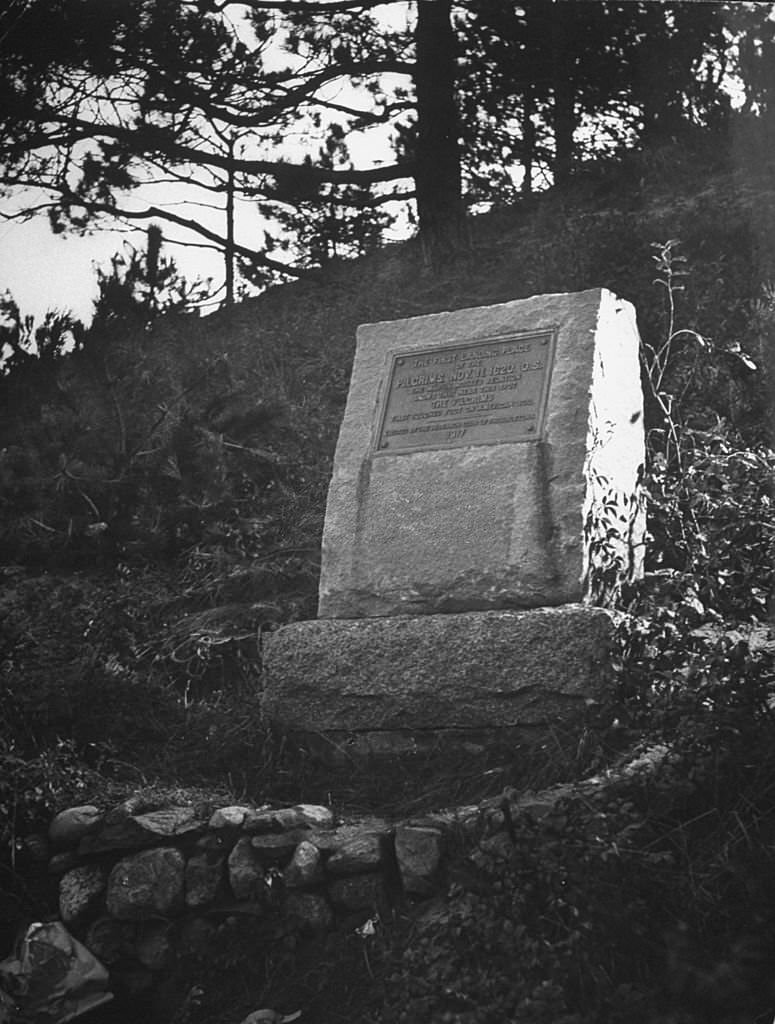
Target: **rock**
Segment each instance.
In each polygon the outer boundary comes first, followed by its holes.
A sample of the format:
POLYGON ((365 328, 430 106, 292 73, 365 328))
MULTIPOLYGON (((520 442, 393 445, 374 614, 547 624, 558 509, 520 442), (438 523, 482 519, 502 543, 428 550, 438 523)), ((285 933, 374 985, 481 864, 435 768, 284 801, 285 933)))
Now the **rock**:
POLYGON ((102 916, 91 924, 84 940, 84 944, 102 963, 110 965, 131 954, 134 948, 135 925, 129 922, 117 920, 108 916, 102 916))
POLYGON ((161 840, 193 835, 204 828, 204 823, 198 819, 195 810, 190 807, 172 807, 131 816, 120 818, 104 826, 97 834, 86 836, 79 845, 79 853, 84 856, 112 850, 137 849, 155 845, 161 840))
POLYGON ((264 809, 253 812, 246 820, 244 824, 245 831, 252 834, 258 834, 276 831, 287 831, 308 828, 316 828, 327 829, 332 828, 334 823, 333 813, 325 806, 306 804, 300 804, 292 807, 277 809, 264 809))
POLYGON ((21 842, 24 852, 30 859, 34 863, 40 864, 48 862, 49 857, 49 842, 46 836, 41 833, 33 833, 24 837, 21 842))
POLYGON ((571 722, 583 715, 589 700, 606 694, 608 655, 615 624, 605 609, 570 604, 555 608, 345 620, 320 620, 295 623, 279 628, 265 638, 266 686, 262 705, 269 718, 291 732, 325 734, 342 730, 356 734, 372 730, 502 730, 508 727, 530 729, 571 722))
POLYGON ((136 1000, 148 994, 153 987, 155 980, 154 974, 146 967, 135 961, 121 961, 111 971, 111 982, 115 987, 116 995, 123 999, 136 1000))
POLYGON ((265 867, 287 864, 290 860, 301 838, 298 832, 286 832, 288 833, 256 835, 250 841, 253 848, 259 856, 265 867))
POLYGON ((203 828, 204 823, 197 818, 194 808, 190 807, 171 807, 134 816, 135 823, 157 839, 181 836, 203 828))
POLYGON ((443 846, 443 835, 438 829, 422 827, 403 826, 396 829, 395 840, 395 851, 400 874, 405 891, 412 895, 426 895, 433 893, 440 863, 443 846))
POLYGON ((301 1011, 296 1011, 290 1014, 285 1015, 271 1008, 262 1008, 249 1013, 239 1024, 291 1024, 296 1021, 301 1017, 301 1011))
POLYGON ((4 1022, 11 1021, 62 1022, 82 1015, 109 1001, 113 995, 107 991, 109 978, 107 970, 86 947, 69 933, 62 922, 57 920, 44 923, 31 923, 18 938, 15 951, 2 965, 3 979, 11 982, 11 989, 17 1001, 16 1011, 9 1016, 5 1012, 8 1007, 4 1000, 0 1000, 0 1015, 4 1022))
POLYGON ((238 900, 254 900, 260 902, 268 902, 269 892, 265 880, 265 868, 260 854, 252 845, 251 837, 244 837, 238 841, 228 857, 228 873, 229 883, 234 897, 238 900))
POLYGON ((247 817, 255 812, 251 807, 235 805, 217 809, 213 813, 207 826, 212 829, 235 828, 240 828, 247 817))
POLYGON ((49 826, 48 835, 52 843, 57 846, 76 846, 85 836, 90 835, 99 829, 104 817, 103 813, 94 805, 84 805, 66 809, 56 815, 49 826))
POLYGON ((180 912, 184 904, 184 861, 180 852, 173 848, 162 847, 141 852, 120 860, 111 871, 108 882, 107 905, 110 914, 120 920, 145 920, 158 915, 167 916, 180 912))
POLYGON ((296 888, 314 885, 318 883, 323 879, 324 875, 320 852, 316 846, 307 841, 303 841, 296 847, 291 861, 283 873, 286 886, 290 888, 296 888))
POLYGON ((259 835, 308 828, 309 823, 302 812, 296 808, 270 809, 270 808, 255 811, 246 817, 243 828, 246 833, 259 835))
POLYGON ((232 841, 227 837, 234 834, 229 830, 222 829, 217 832, 207 832, 203 835, 197 838, 194 843, 194 849, 201 852, 227 854, 233 846, 236 841, 236 836, 232 841))
POLYGON ((72 869, 62 876, 59 885, 59 908, 61 920, 69 926, 77 925, 89 917, 99 912, 102 906, 106 885, 106 871, 99 865, 84 865, 72 869))
POLYGON ((584 524, 601 516, 634 574, 642 572, 644 509, 629 503, 645 455, 638 336, 633 307, 602 288, 572 294, 541 295, 494 305, 360 326, 348 398, 336 450, 322 542, 319 618, 351 619, 561 605, 585 600, 588 590, 586 569, 595 540, 584 524), (604 513, 606 499, 617 505, 615 517, 604 513))
POLYGON ((351 824, 343 824, 329 830, 312 830, 303 837, 314 844, 323 854, 332 853, 366 833, 378 836, 386 840, 390 834, 391 828, 383 819, 370 817, 351 824))
POLYGON ((137 932, 134 945, 136 958, 148 969, 156 972, 163 970, 170 962, 173 950, 170 939, 171 929, 169 923, 165 922, 154 921, 140 926, 137 932))
POLYGON ((303 820, 312 828, 327 829, 331 829, 334 825, 334 817, 332 811, 328 808, 320 805, 300 804, 294 807, 295 811, 299 812, 303 820))
POLYGON ((134 794, 110 809, 105 816, 105 825, 112 825, 117 824, 129 817, 154 809, 156 805, 151 801, 140 794, 134 794))
POLYGON ((365 873, 373 870, 381 865, 384 859, 383 846, 383 840, 380 835, 367 833, 355 837, 335 850, 326 861, 326 871, 332 875, 339 876, 365 873))
POLYGON ((186 862, 185 873, 185 898, 186 906, 190 908, 197 908, 213 902, 224 879, 225 855, 203 852, 192 856, 186 862))
POLYGON ((205 957, 214 940, 216 930, 215 925, 204 917, 195 917, 183 920, 178 930, 177 952, 183 957, 188 956, 205 957))
POLYGON ((309 824, 304 814, 297 807, 290 807, 277 810, 273 812, 274 819, 279 829, 284 830, 296 830, 307 827, 309 824))
POLYGON ((137 824, 134 818, 128 817, 117 821, 104 824, 97 833, 84 836, 79 843, 78 852, 80 856, 86 857, 105 852, 117 850, 132 850, 152 846, 155 840, 154 835, 143 829, 137 824))
POLYGON ((348 911, 354 911, 370 909, 376 912, 380 910, 385 900, 385 892, 383 876, 379 873, 352 876, 338 879, 328 885, 328 891, 333 905, 348 911))
POLYGON ((297 892, 293 892, 288 895, 285 906, 287 916, 301 931, 310 932, 328 931, 333 925, 333 912, 327 900, 322 895, 297 892))
POLYGON ((52 875, 61 875, 80 864, 80 858, 76 850, 66 850, 51 857, 48 864, 48 873, 52 875))
POLYGON ((263 834, 275 832, 280 830, 274 819, 274 811, 270 808, 266 807, 264 808, 251 810, 245 817, 243 824, 243 830, 246 834, 251 835, 263 834))

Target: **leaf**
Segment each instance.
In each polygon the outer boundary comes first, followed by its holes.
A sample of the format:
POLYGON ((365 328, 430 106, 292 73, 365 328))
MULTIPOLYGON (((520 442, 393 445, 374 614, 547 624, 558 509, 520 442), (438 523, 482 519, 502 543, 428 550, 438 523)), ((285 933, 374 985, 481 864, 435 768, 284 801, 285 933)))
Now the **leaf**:
POLYGON ((182 477, 176 454, 171 454, 163 461, 160 472, 165 476, 180 481, 182 477))
POLYGON ((240 1024, 288 1024, 300 1018, 301 1014, 300 1010, 290 1014, 284 1015, 273 1009, 264 1008, 251 1012, 240 1024))
POLYGON ((757 370, 758 368, 756 363, 748 356, 744 353, 738 353, 738 358, 743 362, 746 367, 752 370, 757 370))

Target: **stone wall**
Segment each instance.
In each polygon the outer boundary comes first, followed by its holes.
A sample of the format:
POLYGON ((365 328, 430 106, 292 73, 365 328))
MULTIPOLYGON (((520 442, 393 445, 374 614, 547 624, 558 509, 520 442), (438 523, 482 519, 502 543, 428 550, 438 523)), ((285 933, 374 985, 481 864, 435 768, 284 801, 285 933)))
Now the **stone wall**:
POLYGON ((337 928, 356 929, 378 914, 384 922, 405 905, 444 894, 450 881, 446 870, 461 853, 473 863, 508 841, 516 817, 526 813, 538 821, 573 794, 592 798, 599 790, 637 773, 653 773, 668 753, 660 745, 602 775, 535 793, 510 789, 481 803, 392 823, 376 817, 338 822, 327 807, 303 804, 285 808, 228 806, 215 809, 192 806, 158 806, 133 797, 105 813, 92 806, 73 807, 58 814, 51 823, 48 840, 32 836, 23 841, 48 858, 48 870, 58 882, 60 918, 67 930, 110 970, 110 987, 115 993, 138 994, 160 981, 177 954, 206 955, 217 941, 219 923, 234 915, 251 914, 267 922, 267 936, 309 935, 337 928))
POLYGON ((67 930, 111 970, 111 985, 134 994, 152 986, 176 954, 213 941, 218 922, 234 914, 251 914, 266 919, 276 934, 308 934, 340 927, 355 928, 378 913, 383 919, 404 902, 429 897, 444 889, 444 855, 453 835, 471 828, 482 812, 478 807, 396 823, 374 818, 338 822, 327 807, 303 804, 285 808, 228 806, 206 811, 193 806, 154 806, 132 798, 105 813, 92 806, 71 807, 54 817, 49 830, 49 872, 58 878, 59 915, 67 930))

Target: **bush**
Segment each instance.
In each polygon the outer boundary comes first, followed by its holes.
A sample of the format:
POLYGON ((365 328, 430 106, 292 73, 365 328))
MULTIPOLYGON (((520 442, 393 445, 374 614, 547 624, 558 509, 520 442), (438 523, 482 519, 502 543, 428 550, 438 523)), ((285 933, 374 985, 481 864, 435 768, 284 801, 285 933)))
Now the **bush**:
POLYGON ((775 1006, 775 987, 772 980, 775 799, 771 785, 775 732, 770 724, 753 747, 749 737, 718 743, 696 738, 679 743, 655 772, 633 772, 557 802, 549 815, 537 821, 526 814, 516 815, 505 832, 481 837, 473 854, 459 858, 447 902, 424 913, 400 942, 387 973, 384 1024, 423 1024, 427 1021, 461 1024, 498 1024, 506 1019, 528 1024, 703 1024, 710 1020, 725 1024, 751 1021, 775 1006))
POLYGON ((674 590, 685 589, 684 604, 691 600, 697 622, 707 619, 762 620, 767 617, 769 600, 775 584, 775 518, 772 501, 772 481, 775 476, 775 452, 763 446, 749 447, 721 422, 713 429, 677 428, 676 438, 680 446, 680 459, 670 464, 660 452, 653 455, 647 480, 649 503, 650 556, 646 568, 670 578, 674 590))

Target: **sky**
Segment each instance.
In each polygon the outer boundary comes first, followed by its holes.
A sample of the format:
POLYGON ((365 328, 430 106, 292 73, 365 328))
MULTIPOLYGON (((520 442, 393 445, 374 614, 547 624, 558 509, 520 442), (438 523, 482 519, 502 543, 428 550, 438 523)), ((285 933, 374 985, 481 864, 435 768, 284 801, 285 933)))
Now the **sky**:
MULTIPOLYGON (((23 314, 32 314, 40 321, 48 309, 68 310, 84 322, 90 321, 97 292, 95 265, 109 270, 111 258, 128 242, 137 249, 144 250, 146 239, 145 230, 110 230, 103 227, 84 237, 71 232, 53 235, 46 216, 36 216, 26 222, 8 221, 0 223, 0 293, 9 290, 23 314)), ((175 231, 162 224, 165 239, 164 254, 173 257, 180 271, 191 281, 198 277, 213 278, 214 287, 222 286, 225 274, 223 256, 211 250, 178 246, 170 243, 175 231)), ((174 202, 180 197, 171 192, 169 201, 174 202)), ((217 298, 212 308, 219 306, 217 298)))
MULTIPOLYGON (((90 237, 80 238, 73 235, 53 235, 46 218, 38 216, 28 223, 9 222, 0 227, 0 292, 9 291, 23 314, 32 314, 40 321, 48 309, 70 310, 79 320, 90 321, 97 290, 94 263, 107 267, 113 254, 121 249, 125 236, 115 232, 102 231, 90 237)), ((189 255, 186 259, 194 273, 205 261, 189 255)), ((142 247, 143 233, 134 233, 137 246, 142 247)), ((213 269, 223 273, 216 265, 213 269)))
MULTIPOLYGON (((109 269, 111 257, 128 241, 138 250, 145 249, 145 230, 150 222, 142 221, 143 227, 132 231, 99 229, 84 238, 70 232, 58 235, 52 234, 46 215, 39 215, 25 222, 0 220, 0 295, 8 290, 24 315, 33 314, 39 323, 49 309, 68 310, 85 322, 90 321, 97 292, 95 265, 109 269)), ((162 223, 165 255, 173 257, 180 271, 190 280, 212 278, 215 289, 223 285, 225 273, 223 256, 213 250, 173 245, 175 239, 185 239, 185 235, 173 226, 162 223)), ((390 152, 386 140, 358 142, 351 146, 351 155, 356 166, 368 166, 372 161, 389 160, 390 152)), ((243 205, 242 214, 237 216, 237 241, 250 239, 264 227, 253 210, 243 205)), ((200 220, 221 233, 225 233, 225 213, 182 206, 175 212, 200 220)), ((139 188, 135 194, 149 202, 179 204, 185 197, 173 186, 164 186, 162 192, 139 188)), ((310 147, 315 153, 320 140, 302 135, 286 149, 286 158, 299 160, 310 147)), ((241 28, 241 4, 230 4, 227 14, 245 42, 250 43, 250 30, 241 28)), ((20 199, 0 196, 0 212, 12 213, 19 208, 20 199)), ((408 4, 403 10, 394 8, 382 16, 388 21, 408 18, 408 4)), ((203 313, 217 309, 222 293, 203 313)), ((395 237, 405 237, 407 228, 403 223, 395 237)), ((28 202, 45 198, 42 193, 26 197, 28 202)), ((340 85, 338 98, 348 100, 353 97, 342 95, 340 85)), ((219 197, 221 207, 226 199, 219 197)))

